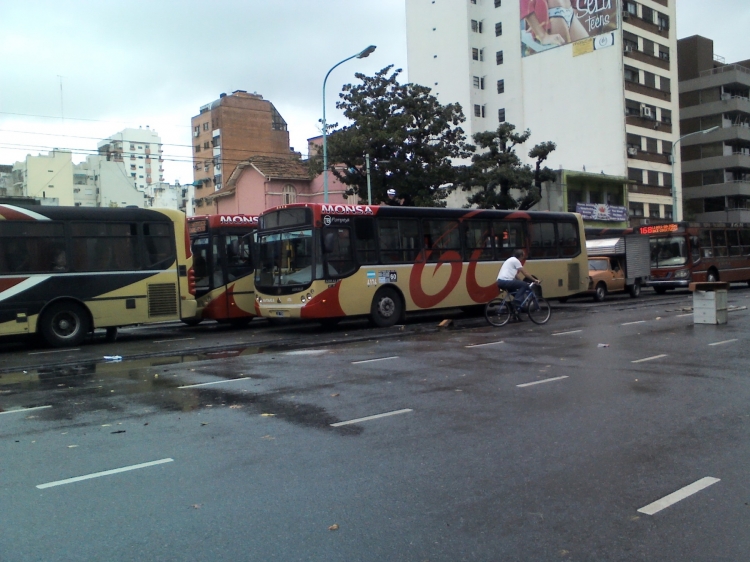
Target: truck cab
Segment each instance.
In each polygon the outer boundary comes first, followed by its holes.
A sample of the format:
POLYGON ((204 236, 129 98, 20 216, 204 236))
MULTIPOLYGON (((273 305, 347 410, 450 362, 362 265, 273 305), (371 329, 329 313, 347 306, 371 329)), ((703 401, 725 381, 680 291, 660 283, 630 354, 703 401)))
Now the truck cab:
POLYGON ((603 301, 608 293, 626 291, 626 286, 625 273, 618 257, 612 257, 601 256, 597 257, 589 257, 588 261, 589 277, 589 285, 587 293, 592 294, 595 301, 599 302, 603 301))

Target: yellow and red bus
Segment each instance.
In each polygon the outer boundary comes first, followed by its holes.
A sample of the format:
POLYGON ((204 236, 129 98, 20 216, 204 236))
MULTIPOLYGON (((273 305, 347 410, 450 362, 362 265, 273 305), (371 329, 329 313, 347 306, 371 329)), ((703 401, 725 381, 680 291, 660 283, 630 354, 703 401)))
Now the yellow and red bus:
POLYGON ((234 325, 245 325, 255 317, 255 298, 252 257, 253 235, 258 223, 258 217, 249 215, 207 215, 188 218, 188 223, 193 256, 198 307, 196 317, 182 320, 189 325, 196 325, 205 319, 211 319, 221 323, 228 323, 234 325))
POLYGON ((526 268, 544 281, 543 290, 545 298, 566 297, 586 290, 588 281, 587 258, 583 226, 580 214, 560 213, 328 204, 293 204, 272 209, 261 214, 257 236, 257 260, 255 274, 257 312, 264 317, 313 319, 332 324, 346 316, 368 315, 377 326, 389 326, 402 321, 406 312, 451 307, 464 307, 485 303, 498 294, 495 281, 502 262, 520 248, 527 250, 526 268))
POLYGON ((675 223, 639 226, 636 231, 650 236, 651 256, 651 277, 649 284, 658 293, 664 293, 667 289, 686 288, 692 282, 718 281, 731 282, 746 282, 750 284, 750 224, 736 223, 716 223, 680 222, 675 223))
POLYGON ((0 205, 0 335, 37 334, 51 347, 76 346, 95 328, 105 328, 110 341, 116 337, 117 327, 195 317, 196 309, 192 271, 192 259, 185 215, 180 211, 131 208, 97 208, 0 205))

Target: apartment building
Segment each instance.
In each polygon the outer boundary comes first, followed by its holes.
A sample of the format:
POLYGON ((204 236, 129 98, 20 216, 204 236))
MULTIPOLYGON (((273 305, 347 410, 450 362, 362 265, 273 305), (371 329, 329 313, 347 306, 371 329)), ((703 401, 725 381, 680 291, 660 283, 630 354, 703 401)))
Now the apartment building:
POLYGON ((22 161, 16 162, 13 166, 13 193, 8 195, 34 200, 44 205, 74 206, 73 177, 73 165, 71 152, 67 151, 53 150, 47 154, 29 155, 22 161))
POLYGON ((156 131, 151 130, 148 126, 144 129, 127 128, 98 143, 97 147, 100 155, 108 161, 119 163, 123 165, 130 182, 138 190, 145 193, 150 184, 163 181, 163 151, 161 139, 156 131))
POLYGON ((207 197, 220 190, 239 164, 251 156, 288 157, 300 157, 290 150, 287 124, 274 106, 260 95, 237 89, 229 95, 223 94, 216 100, 199 108, 201 113, 191 118, 192 130, 195 196, 194 205, 197 214, 211 214, 216 212, 215 202, 207 197))
MULTIPOLYGON (((522 157, 536 142, 553 141, 558 147, 545 164, 552 168, 574 172, 562 175, 575 181, 565 186, 560 210, 576 210, 581 206, 613 207, 611 221, 620 221, 624 207, 632 224, 672 218, 672 171, 670 155, 679 130, 671 117, 677 113, 677 95, 671 89, 677 82, 675 19, 675 0, 550 0, 533 4, 525 0, 405 0, 409 80, 429 87, 443 104, 459 102, 467 118, 464 129, 469 137, 476 132, 493 130, 507 120, 520 131, 531 129, 530 145, 518 151, 522 157), (574 182, 586 179, 584 189, 574 182)), ((676 192, 679 196, 679 178, 675 178, 676 192)))
POLYGON ((703 221, 750 222, 750 60, 729 64, 720 56, 714 53, 713 40, 699 36, 693 36, 678 41, 680 115, 682 170, 683 192, 687 217, 703 221))

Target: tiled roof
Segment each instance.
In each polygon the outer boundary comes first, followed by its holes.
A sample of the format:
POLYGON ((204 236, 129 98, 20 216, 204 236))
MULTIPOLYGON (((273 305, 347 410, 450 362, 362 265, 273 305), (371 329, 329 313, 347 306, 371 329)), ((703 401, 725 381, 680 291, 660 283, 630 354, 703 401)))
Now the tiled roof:
POLYGON ((233 194, 236 190, 236 183, 238 178, 246 167, 252 167, 265 177, 269 179, 294 180, 310 180, 308 169, 301 161, 291 158, 284 158, 264 156, 252 156, 238 165, 222 189, 208 196, 209 199, 219 198, 233 194))

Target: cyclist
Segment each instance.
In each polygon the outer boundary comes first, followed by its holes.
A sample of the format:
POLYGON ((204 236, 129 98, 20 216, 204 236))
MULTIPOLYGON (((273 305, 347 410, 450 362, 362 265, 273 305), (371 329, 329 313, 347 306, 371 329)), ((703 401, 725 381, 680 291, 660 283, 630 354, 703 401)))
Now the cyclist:
POLYGON ((514 251, 514 255, 505 261, 500 270, 497 279, 497 285, 500 290, 514 291, 513 296, 518 303, 522 302, 530 288, 529 284, 522 280, 524 278, 530 278, 538 282, 539 280, 524 268, 522 262, 525 257, 525 253, 523 249, 518 249, 514 251))

